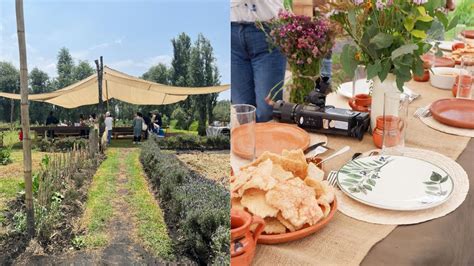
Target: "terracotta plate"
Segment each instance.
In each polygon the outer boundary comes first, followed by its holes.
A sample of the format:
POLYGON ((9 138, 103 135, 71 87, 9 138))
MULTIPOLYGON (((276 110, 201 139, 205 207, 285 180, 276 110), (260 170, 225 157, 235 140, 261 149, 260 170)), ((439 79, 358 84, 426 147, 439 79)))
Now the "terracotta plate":
POLYGON ((312 226, 306 227, 294 232, 287 233, 281 234, 269 235, 261 234, 259 238, 257 243, 262 244, 276 244, 288 242, 300 239, 310 235, 316 232, 324 227, 333 217, 337 210, 337 202, 336 197, 331 204, 331 210, 327 217, 312 226))
MULTIPOLYGON (((453 59, 445 57, 435 57, 435 61, 434 63, 436 67, 453 67, 455 66, 455 62, 453 59)), ((426 68, 430 68, 431 67, 431 63, 432 57, 429 55, 426 54, 422 56, 422 59, 424 63, 424 67, 426 68)))
POLYGON ((474 30, 466 30, 462 32, 462 34, 465 38, 474 39, 474 30))
MULTIPOLYGON (((298 149, 306 149, 310 143, 310 137, 308 133, 302 129, 294 125, 274 122, 270 122, 266 123, 257 123, 255 127, 256 141, 256 158, 264 152, 268 151, 279 154, 285 149, 289 150, 298 149)), ((232 130, 231 139, 232 151, 240 157, 247 159, 252 159, 252 153, 251 155, 248 139, 248 128, 244 125, 232 130)))
POLYGON ((455 127, 462 128, 474 129, 474 100, 464 99, 442 99, 433 103, 430 108, 433 118, 441 123, 455 127))

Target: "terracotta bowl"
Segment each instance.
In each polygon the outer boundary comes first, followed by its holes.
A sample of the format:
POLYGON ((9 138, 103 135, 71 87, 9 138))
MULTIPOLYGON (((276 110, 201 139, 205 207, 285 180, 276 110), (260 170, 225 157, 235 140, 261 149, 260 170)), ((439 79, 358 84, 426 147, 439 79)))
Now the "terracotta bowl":
POLYGON ((337 202, 336 197, 331 204, 331 210, 327 217, 312 226, 305 227, 301 229, 294 232, 286 233, 282 234, 268 235, 262 234, 258 239, 258 244, 276 244, 289 242, 301 239, 314 233, 320 230, 330 222, 334 216, 337 210, 337 202))
POLYGON ((465 44, 463 43, 454 43, 452 46, 452 51, 456 51, 454 50, 465 48, 465 44))
MULTIPOLYGON (((454 67, 456 63, 455 62, 453 59, 445 57, 434 57, 434 65, 437 67, 454 67)), ((432 65, 433 55, 425 54, 421 57, 422 59, 424 64, 423 65, 425 69, 428 69, 432 67, 432 65)))
POLYGON ((358 94, 348 100, 348 103, 352 110, 362 112, 369 112, 372 99, 370 95, 366 94, 358 94))
POLYGON ((418 82, 425 82, 429 80, 430 78, 430 74, 428 69, 425 69, 423 75, 421 76, 413 75, 413 79, 418 82))

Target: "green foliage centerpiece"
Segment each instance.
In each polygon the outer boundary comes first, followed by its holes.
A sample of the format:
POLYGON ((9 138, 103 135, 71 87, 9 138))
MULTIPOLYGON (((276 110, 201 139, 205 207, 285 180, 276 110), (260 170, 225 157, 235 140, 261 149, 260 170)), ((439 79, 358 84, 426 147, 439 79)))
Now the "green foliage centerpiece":
POLYGON ((367 78, 374 80, 371 111, 373 118, 383 113, 383 91, 399 90, 403 91, 404 83, 410 80, 412 76, 412 72, 420 77, 424 72, 421 56, 433 47, 427 40, 428 32, 437 31, 442 25, 446 31, 455 26, 456 18, 449 22, 445 13, 444 0, 336 0, 329 4, 332 21, 336 21, 353 40, 353 44, 346 44, 343 48, 341 60, 345 73, 352 78, 358 65, 366 66, 367 78), (433 23, 437 20, 441 23, 433 23))
POLYGON ((335 32, 329 20, 321 16, 312 17, 302 16, 298 16, 286 11, 281 11, 277 17, 264 24, 260 22, 260 27, 266 32, 270 43, 279 48, 284 55, 286 55, 292 74, 292 83, 288 85, 291 90, 290 101, 296 103, 303 103, 305 97, 310 91, 314 89, 316 79, 320 76, 321 61, 331 50, 334 44, 335 32))

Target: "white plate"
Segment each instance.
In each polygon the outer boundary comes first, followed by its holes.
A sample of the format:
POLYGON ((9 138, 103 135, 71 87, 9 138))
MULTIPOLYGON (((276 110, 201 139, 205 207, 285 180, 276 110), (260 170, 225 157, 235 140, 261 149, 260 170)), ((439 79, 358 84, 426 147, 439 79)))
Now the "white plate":
POLYGON ((406 211, 428 209, 439 205, 445 202, 451 196, 454 186, 452 179, 444 170, 428 162, 421 160, 407 157, 397 156, 371 156, 350 161, 339 170, 337 178, 338 184, 342 191, 350 197, 358 201, 368 205, 384 209, 406 211))
MULTIPOLYGON (((356 81, 356 85, 355 94, 369 94, 370 90, 371 85, 372 87, 372 81, 370 80, 360 79, 356 81)), ((345 82, 347 83, 343 83, 338 87, 337 94, 341 95, 347 98, 351 98, 353 96, 352 93, 352 82, 345 82)), ((405 86, 403 88, 405 93, 409 94, 413 94, 412 90, 405 86)))

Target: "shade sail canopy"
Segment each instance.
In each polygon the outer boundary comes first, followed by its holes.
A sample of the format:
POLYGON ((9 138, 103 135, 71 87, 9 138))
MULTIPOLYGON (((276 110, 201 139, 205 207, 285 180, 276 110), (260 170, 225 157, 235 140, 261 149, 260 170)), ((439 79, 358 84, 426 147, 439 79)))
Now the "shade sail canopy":
MULTIPOLYGON (((102 99, 106 100, 115 99, 134 104, 141 105, 164 105, 178 102, 184 100, 190 95, 217 93, 229 89, 229 85, 225 85, 209 87, 178 87, 161 84, 137 78, 118 71, 105 66, 104 68, 102 84, 102 99)), ((71 108, 98 103, 98 82, 97 73, 67 87, 49 93, 35 94, 29 95, 29 100, 35 101, 46 102, 66 108, 71 108)), ((19 94, 4 93, 0 92, 0 97, 19 100, 21 99, 19 94)))

